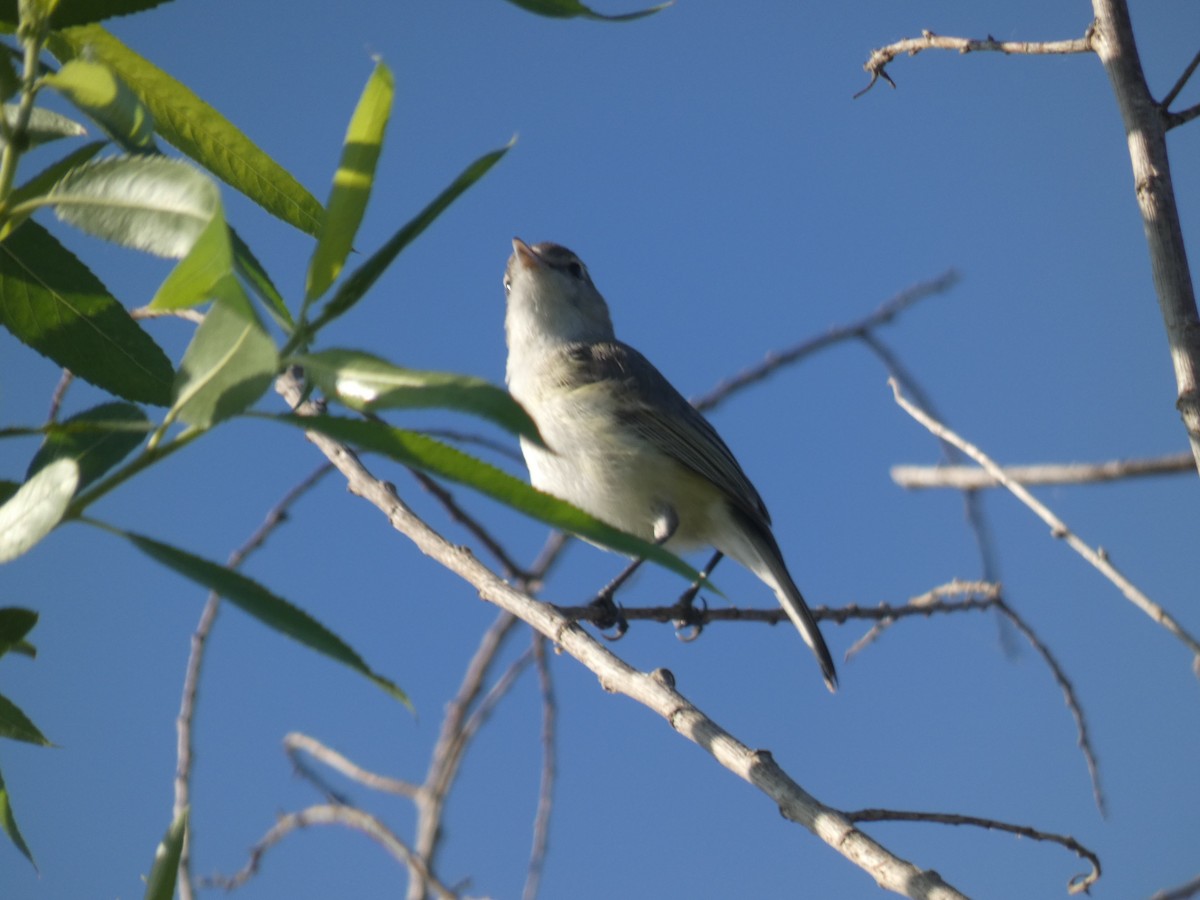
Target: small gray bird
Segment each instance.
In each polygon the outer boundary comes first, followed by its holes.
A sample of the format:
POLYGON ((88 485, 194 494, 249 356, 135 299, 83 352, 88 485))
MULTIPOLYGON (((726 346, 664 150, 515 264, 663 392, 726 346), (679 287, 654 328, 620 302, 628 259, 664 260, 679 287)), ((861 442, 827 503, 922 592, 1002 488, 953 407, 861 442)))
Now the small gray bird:
POLYGON ((617 528, 677 551, 708 545, 739 562, 771 588, 819 662, 827 688, 836 690, 835 665, 817 624, 788 571, 770 527, 770 517, 760 496, 716 430, 641 353, 616 339, 607 306, 578 256, 553 242, 528 245, 515 237, 504 280, 507 302, 505 325, 508 350, 506 378, 510 391, 536 422, 547 447, 520 439, 533 486, 569 502, 617 528))

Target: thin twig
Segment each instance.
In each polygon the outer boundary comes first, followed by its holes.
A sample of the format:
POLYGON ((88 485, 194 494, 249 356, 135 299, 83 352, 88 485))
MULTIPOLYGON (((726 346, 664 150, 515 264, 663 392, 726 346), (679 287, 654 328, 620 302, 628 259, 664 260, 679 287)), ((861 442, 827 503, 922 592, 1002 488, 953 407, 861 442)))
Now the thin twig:
POLYGON ((1200 104, 1198 104, 1177 112, 1172 112, 1165 114, 1165 128, 1169 130, 1185 124, 1195 119, 1200 116, 1200 104))
POLYGON ((419 869, 428 888, 443 900, 455 900, 456 895, 432 875, 419 856, 407 847, 403 841, 374 816, 356 808, 334 804, 313 805, 301 811, 283 815, 253 848, 245 866, 232 876, 211 879, 211 885, 230 890, 240 887, 256 875, 266 852, 294 831, 318 825, 341 825, 362 832, 382 846, 392 857, 409 867, 419 869))
POLYGON ((1041 42, 998 41, 991 37, 984 39, 973 39, 942 36, 923 29, 921 38, 908 38, 874 50, 863 68, 871 77, 867 86, 853 96, 855 100, 868 92, 881 78, 895 89, 896 85, 885 69, 895 58, 902 55, 914 56, 927 49, 951 50, 963 54, 974 52, 999 52, 1008 55, 1059 55, 1092 52, 1092 31, 1090 27, 1080 39, 1041 42))
POLYGON ((74 379, 74 375, 69 369, 63 369, 59 380, 52 395, 47 417, 47 424, 52 424, 56 421, 66 394, 74 379))
POLYGON ((898 607, 880 605, 880 611, 887 610, 888 615, 875 617, 877 622, 845 652, 844 659, 848 661, 879 639, 887 628, 900 619, 919 614, 928 616, 935 612, 951 612, 981 610, 996 607, 1001 595, 1000 584, 988 581, 968 582, 956 579, 910 599, 906 604, 898 607), (978 595, 963 601, 947 601, 948 596, 978 595))
POLYGON ((1092 866, 1092 871, 1074 876, 1068 883, 1068 892, 1072 894, 1087 893, 1092 885, 1099 879, 1101 872, 1100 860, 1096 854, 1072 837, 1044 831, 991 819, 965 815, 880 809, 865 809, 844 813, 850 820, 856 822, 898 821, 929 822, 953 825, 967 825, 992 830, 998 830, 1039 841, 1056 843, 1070 850, 1092 866))
POLYGON ((410 782, 372 772, 358 765, 343 755, 310 736, 297 732, 291 732, 285 736, 283 743, 287 754, 294 764, 303 771, 307 771, 307 766, 299 758, 298 753, 304 752, 319 762, 348 778, 373 790, 411 798, 415 796, 420 788, 410 782))
MULTIPOLYGON (((214 592, 209 594, 191 641, 177 722, 177 764, 174 785, 174 818, 191 805, 190 786, 193 747, 192 730, 205 648, 220 606, 220 596, 214 592)), ((263 522, 243 545, 230 555, 227 565, 230 569, 238 568, 250 554, 261 548, 272 532, 286 521, 290 508, 332 470, 332 465, 326 461, 295 486, 269 511, 263 522)), ((192 900, 194 894, 190 865, 191 828, 189 830, 181 854, 177 881, 181 900, 192 900)))
POLYGON ((1200 64, 1200 52, 1197 53, 1181 74, 1174 85, 1160 102, 1159 105, 1161 110, 1168 112, 1170 106, 1178 96, 1185 86, 1200 64))
POLYGON ((537 806, 533 827, 531 852, 522 896, 523 900, 536 900, 539 889, 548 847, 549 826, 557 768, 556 759, 556 732, 557 710, 553 684, 546 649, 546 638, 535 631, 532 636, 533 646, 533 657, 537 668, 539 687, 542 703, 542 728, 541 733, 542 763, 537 806))
POLYGON ((1200 663, 1200 643, 1177 622, 1163 607, 1151 600, 1112 564, 1105 551, 1094 549, 1085 543, 1060 519, 1019 483, 1008 478, 1003 469, 980 450, 931 417, 904 397, 895 381, 888 382, 893 390, 896 402, 911 416, 936 436, 954 443, 1027 506, 1050 527, 1052 536, 1063 540, 1121 590, 1122 594, 1147 615, 1186 645, 1193 653, 1193 665, 1200 663))
POLYGON ((959 282, 959 274, 953 270, 949 270, 936 278, 910 286, 889 299, 876 310, 858 321, 835 327, 820 336, 803 341, 786 349, 769 353, 762 362, 720 383, 708 393, 694 400, 693 405, 700 411, 710 410, 737 392, 768 377, 781 368, 794 363, 806 356, 840 342, 860 337, 872 329, 888 324, 907 308, 924 299, 947 291, 959 282))
POLYGON ((1187 900, 1200 894, 1200 875, 1194 879, 1182 885, 1172 888, 1157 892, 1149 900, 1187 900))
MULTIPOLYGON (((1027 485, 1055 485, 1097 483, 1137 477, 1195 472, 1195 461, 1190 451, 1152 458, 1111 460, 1097 463, 1050 463, 1003 467, 1008 479, 1027 485)), ((899 465, 891 468, 891 479, 900 487, 911 489, 948 488, 963 490, 976 490, 997 487, 1001 484, 985 471, 973 465, 931 466, 899 465)))

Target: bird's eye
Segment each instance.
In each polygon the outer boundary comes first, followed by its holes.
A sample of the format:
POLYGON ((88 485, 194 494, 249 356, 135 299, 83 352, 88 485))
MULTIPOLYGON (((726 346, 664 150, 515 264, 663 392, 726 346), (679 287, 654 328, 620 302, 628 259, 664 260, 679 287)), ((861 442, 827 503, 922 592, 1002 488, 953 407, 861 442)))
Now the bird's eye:
POLYGON ((582 280, 584 277, 585 269, 581 262, 574 260, 568 264, 567 269, 570 274, 574 277, 582 280))

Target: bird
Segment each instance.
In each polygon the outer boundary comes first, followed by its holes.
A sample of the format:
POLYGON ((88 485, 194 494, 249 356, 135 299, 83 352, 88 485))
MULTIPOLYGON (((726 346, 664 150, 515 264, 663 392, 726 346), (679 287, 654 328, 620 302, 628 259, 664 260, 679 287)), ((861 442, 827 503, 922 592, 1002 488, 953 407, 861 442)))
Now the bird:
MULTIPOLYGON (((581 259, 568 248, 550 242, 531 244, 514 237, 505 275, 506 380, 510 394, 526 409, 536 425, 543 443, 521 436, 521 448, 534 487, 570 503, 613 527, 679 552, 710 545, 717 552, 709 568, 724 555, 735 560, 769 586, 817 660, 826 686, 834 692, 838 683, 833 659, 818 625, 788 569, 771 528, 771 520, 763 500, 717 431, 643 354, 616 338, 608 306, 581 259)), ((609 587, 619 585, 630 568, 609 587)))

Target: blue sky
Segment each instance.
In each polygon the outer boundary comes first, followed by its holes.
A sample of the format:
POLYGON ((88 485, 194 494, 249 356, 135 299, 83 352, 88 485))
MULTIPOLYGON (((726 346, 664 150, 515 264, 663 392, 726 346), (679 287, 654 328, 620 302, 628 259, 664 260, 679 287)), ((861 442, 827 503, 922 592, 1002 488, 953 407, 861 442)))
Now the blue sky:
MULTIPOLYGON (((1079 37, 1092 17, 1089 4, 718 4, 686 0, 650 19, 621 25, 539 19, 505 2, 294 4, 178 2, 111 25, 116 34, 212 103, 323 199, 350 113, 377 54, 395 71, 398 98, 358 249, 369 253, 477 156, 518 136, 514 150, 403 255, 358 309, 329 329, 325 346, 362 347, 404 365, 504 379, 502 274, 512 236, 565 243, 581 255, 610 304, 617 330, 693 397, 775 350, 861 317, 906 286, 955 268, 963 281, 881 332, 953 426, 1003 463, 1161 455, 1186 449, 1116 104, 1098 59, 928 53, 892 64, 896 83, 853 101, 871 48, 921 32, 1036 40, 1079 37)), ((902 623, 840 670, 842 690, 831 698, 794 632, 751 625, 715 627, 685 646, 666 627, 639 625, 614 649, 639 668, 670 667, 685 695, 750 746, 767 748, 802 786, 835 808, 888 807, 979 814, 1075 836, 1102 856, 1097 897, 1143 897, 1196 876, 1200 828, 1197 687, 1186 652, 1005 494, 985 497, 1007 598, 1055 653, 1085 708, 1111 812, 1097 815, 1071 717, 1047 668, 1026 646, 1009 655, 996 617, 977 613, 902 623)), ((419 780, 447 702, 494 611, 460 581, 433 565, 333 476, 307 497, 246 572, 319 617, 413 696, 415 718, 370 684, 226 608, 212 637, 198 719, 193 855, 198 875, 234 872, 277 814, 320 800, 281 754, 282 735, 303 730, 377 771, 419 780)), ((38 609, 38 660, 4 659, 0 684, 58 747, 0 746, 0 763, 41 876, 0 841, 0 897, 135 897, 170 812, 177 696, 203 593, 101 533, 71 525, 0 572, 2 603, 38 609)), ((560 720, 559 773, 543 897, 744 896, 879 897, 872 881, 640 706, 607 693, 571 658, 552 657, 560 720)), ((937 444, 893 404, 883 368, 863 346, 845 343, 739 395, 710 416, 766 499, 794 576, 813 605, 900 603, 952 578, 978 578, 981 564, 955 493, 901 491, 887 475, 892 464, 937 462, 937 444)), ((103 502, 96 515, 222 560, 321 459, 298 435, 249 421, 229 425, 103 502)), ((527 673, 471 749, 447 811, 439 874, 479 896, 516 897, 524 876, 540 763, 538 685, 527 673)), ((1197 632, 1198 481, 1186 476, 1036 492, 1092 545, 1103 545, 1132 580, 1197 632)), ((1083 864, 1058 847, 975 830, 908 824, 867 827, 885 845, 977 897, 1058 897, 1083 864)), ((337 829, 297 834, 271 854, 241 897, 397 896, 405 874, 371 842, 337 829)), ((1196 52, 1200 7, 1141 4, 1132 11, 1145 69, 1159 97, 1196 52)), ((311 241, 228 191, 228 214, 290 299, 299 300, 311 241)), ((40 422, 58 376, 54 367, 0 334, 0 423, 40 422)), ((146 303, 169 266, 52 225, 129 306, 146 303)), ((621 566, 619 558, 576 544, 544 591, 563 604, 586 599, 621 566)), ((1170 135, 1175 184, 1194 260, 1200 141, 1195 123, 1170 135)), ((524 560, 538 552, 546 530, 462 489, 455 493, 524 560)), ((371 464, 451 541, 470 540, 401 468, 371 464)), ((346 785, 349 796, 407 836, 413 818, 405 803, 346 785)), ((767 589, 728 563, 717 582, 738 604, 772 606, 767 589)), ((644 572, 624 601, 657 605, 681 588, 671 575, 644 572)), ((20 478, 34 445, 0 444, 0 477, 20 478)), ((407 426, 486 429, 462 418, 416 412, 392 417, 407 426)), ((826 624, 824 631, 838 659, 867 626, 826 624)), ((163 321, 153 333, 178 359, 191 326, 163 321)), ((98 403, 97 392, 77 386, 67 411, 98 403)))

